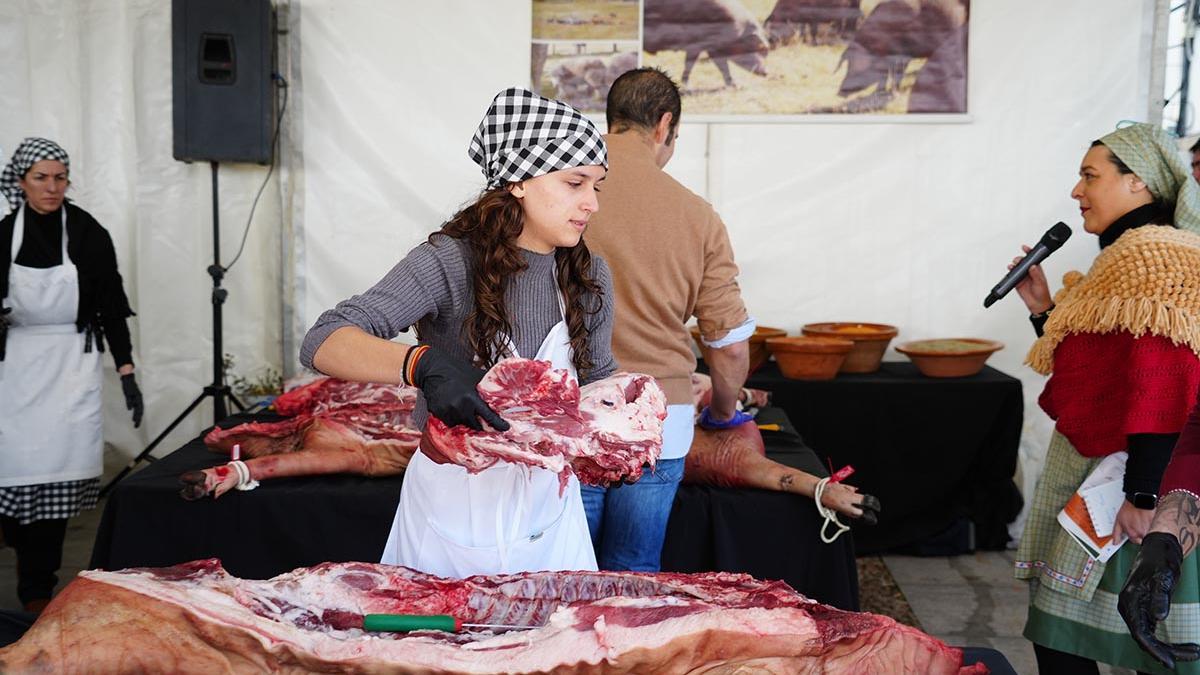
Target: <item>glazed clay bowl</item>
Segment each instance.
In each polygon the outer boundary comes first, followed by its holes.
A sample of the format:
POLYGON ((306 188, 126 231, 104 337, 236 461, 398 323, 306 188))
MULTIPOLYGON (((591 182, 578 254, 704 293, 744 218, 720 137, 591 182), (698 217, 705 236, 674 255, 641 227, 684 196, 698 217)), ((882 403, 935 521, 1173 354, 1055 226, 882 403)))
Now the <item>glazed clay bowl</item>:
POLYGON ((844 339, 852 341, 854 346, 847 356, 841 367, 840 372, 853 373, 869 373, 878 370, 884 354, 890 341, 898 334, 898 329, 894 326, 883 324, 847 322, 808 323, 802 327, 803 336, 844 339))
MULTIPOLYGON (((766 362, 770 355, 766 342, 767 338, 782 337, 787 335, 785 330, 763 326, 757 326, 754 333, 749 337, 749 371, 754 372, 766 362)), ((701 340, 700 332, 698 326, 691 326, 691 332, 692 336, 700 351, 706 363, 711 363, 708 355, 709 349, 701 340)))
POLYGON ((834 378, 848 355, 855 345, 853 341, 835 338, 808 337, 797 336, 768 338, 766 342, 768 349, 774 356, 781 373, 787 378, 805 380, 828 380, 834 378))
POLYGON ((962 377, 974 375, 980 372, 991 354, 1003 348, 1003 343, 990 340, 973 338, 944 338, 908 342, 896 347, 896 351, 908 356, 921 373, 929 377, 962 377))

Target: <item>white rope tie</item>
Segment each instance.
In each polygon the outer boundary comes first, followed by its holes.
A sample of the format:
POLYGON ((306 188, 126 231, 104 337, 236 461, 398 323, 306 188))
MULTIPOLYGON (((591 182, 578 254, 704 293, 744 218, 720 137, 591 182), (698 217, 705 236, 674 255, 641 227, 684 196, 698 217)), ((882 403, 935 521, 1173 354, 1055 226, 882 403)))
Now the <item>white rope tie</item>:
POLYGON ((259 486, 259 481, 252 479, 250 471, 247 465, 242 460, 232 460, 227 464, 237 473, 238 479, 236 489, 245 491, 254 489, 259 486))
POLYGON ((831 478, 826 477, 819 480, 815 487, 814 494, 814 498, 818 512, 823 516, 825 520, 820 531, 820 536, 822 541, 827 544, 831 544, 841 535, 845 532, 851 529, 839 521, 837 512, 830 508, 824 506, 822 500, 824 491, 831 478), (826 530, 831 523, 835 525, 837 529, 835 533, 831 536, 826 535, 826 530))

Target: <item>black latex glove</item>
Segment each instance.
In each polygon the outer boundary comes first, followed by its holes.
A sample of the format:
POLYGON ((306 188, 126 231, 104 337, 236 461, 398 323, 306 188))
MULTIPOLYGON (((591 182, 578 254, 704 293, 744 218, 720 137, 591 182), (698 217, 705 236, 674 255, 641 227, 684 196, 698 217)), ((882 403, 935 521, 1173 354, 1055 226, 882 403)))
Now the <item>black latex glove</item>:
POLYGON ((10 322, 9 316, 12 310, 6 307, 0 307, 0 360, 4 360, 6 353, 6 347, 7 333, 10 322))
POLYGON ((132 410, 132 418, 135 428, 139 427, 143 416, 144 408, 142 395, 136 381, 133 372, 120 376, 122 388, 124 394, 127 410, 132 410))
POLYGON ((475 389, 485 372, 431 347, 421 354, 413 372, 414 384, 422 390, 430 413, 449 426, 464 425, 478 431, 484 431, 480 418, 499 431, 507 431, 511 426, 483 401, 475 389))
POLYGON ((1176 661, 1193 661, 1200 658, 1200 645, 1193 643, 1169 644, 1161 641, 1154 635, 1157 624, 1167 618, 1170 608, 1171 594, 1179 577, 1183 553, 1177 537, 1169 533, 1151 532, 1145 536, 1128 578, 1119 596, 1118 609, 1132 636, 1142 649, 1169 668, 1174 669, 1176 661))

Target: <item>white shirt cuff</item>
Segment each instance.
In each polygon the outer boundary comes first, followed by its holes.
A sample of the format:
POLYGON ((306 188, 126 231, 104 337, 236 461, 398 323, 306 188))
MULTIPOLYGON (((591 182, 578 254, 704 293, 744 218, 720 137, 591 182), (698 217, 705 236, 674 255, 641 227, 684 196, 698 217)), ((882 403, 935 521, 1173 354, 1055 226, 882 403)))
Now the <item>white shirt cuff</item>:
POLYGON ((709 348, 722 348, 735 343, 747 340, 754 333, 756 326, 756 320, 752 317, 748 317, 743 323, 730 330, 725 336, 715 341, 711 342, 701 337, 701 341, 709 348))

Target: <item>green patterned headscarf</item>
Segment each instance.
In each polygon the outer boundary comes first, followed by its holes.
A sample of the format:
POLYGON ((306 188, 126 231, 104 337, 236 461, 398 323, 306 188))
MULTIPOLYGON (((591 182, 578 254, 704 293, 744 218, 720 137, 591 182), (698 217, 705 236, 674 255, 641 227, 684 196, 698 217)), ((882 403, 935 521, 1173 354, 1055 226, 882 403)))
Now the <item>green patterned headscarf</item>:
POLYGON ((1179 228, 1200 234, 1200 186, 1193 178, 1189 167, 1182 156, 1175 139, 1164 130, 1154 125, 1143 123, 1136 123, 1121 128, 1098 139, 1119 159, 1123 162, 1144 182, 1155 197, 1175 204, 1174 223, 1179 228))

